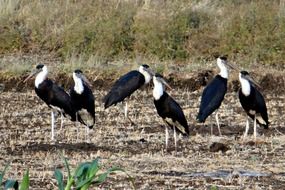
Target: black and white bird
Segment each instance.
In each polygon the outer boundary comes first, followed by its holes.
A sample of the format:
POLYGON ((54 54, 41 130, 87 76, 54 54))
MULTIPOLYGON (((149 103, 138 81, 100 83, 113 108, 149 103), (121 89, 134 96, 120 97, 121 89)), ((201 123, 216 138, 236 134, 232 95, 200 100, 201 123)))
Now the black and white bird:
POLYGON ((165 86, 166 86, 171 89, 170 87, 160 74, 156 74, 153 78, 154 87, 153 88, 153 92, 154 102, 158 115, 162 118, 166 125, 165 127, 166 143, 166 149, 167 151, 169 134, 168 131, 168 127, 169 127, 174 130, 175 150, 177 149, 176 130, 184 135, 189 135, 189 129, 187 121, 182 109, 178 103, 165 91, 165 86))
POLYGON ((257 87, 259 86, 257 82, 256 82, 252 79, 247 71, 241 71, 239 74, 239 79, 241 86, 239 90, 239 98, 241 105, 247 114, 247 116, 246 129, 244 134, 244 138, 246 137, 249 129, 249 117, 253 119, 254 121, 254 138, 256 141, 256 123, 257 123, 261 126, 263 126, 267 130, 269 125, 267 109, 265 101, 263 95, 257 90, 256 85, 257 87))
MULTIPOLYGON (((154 74, 152 70, 151 70, 149 66, 144 64, 139 67, 138 72, 137 70, 133 70, 120 77, 114 84, 111 89, 108 93, 103 99, 105 109, 120 102, 124 101, 124 99, 128 97, 134 92, 146 84, 148 84, 152 78, 153 74, 154 74)), ((125 117, 127 118, 133 123, 130 119, 127 114, 128 108, 127 102, 126 101, 125 112, 125 117)))
MULTIPOLYGON (((38 96, 41 99, 51 108, 52 108, 51 117, 51 139, 54 140, 54 124, 55 120, 54 115, 54 111, 59 111, 62 117, 61 118, 61 128, 63 124, 63 116, 69 115, 71 117, 71 121, 76 121, 76 111, 73 106, 70 96, 65 92, 65 90, 57 85, 51 80, 47 78, 48 74, 48 71, 47 66, 43 65, 44 64, 40 64, 36 66, 36 70, 29 75, 24 81, 25 82, 30 78, 35 75, 37 75, 35 79, 35 91, 38 96)), ((78 120, 83 124, 85 124, 79 116, 78 120)))
MULTIPOLYGON (((217 111, 221 104, 227 91, 228 71, 227 66, 228 66, 234 69, 238 69, 236 67, 227 62, 227 58, 225 57, 218 57, 217 60, 217 64, 221 72, 217 75, 215 77, 205 88, 202 94, 200 105, 199 112, 197 116, 197 121, 200 122, 205 122, 205 121, 209 115, 210 116, 215 110, 216 112, 215 116, 218 128, 219 134, 220 135, 221 135, 220 126, 219 124, 218 113, 217 111)), ((212 133, 212 124, 211 126, 211 135, 212 133)))
MULTIPOLYGON (((85 109, 89 114, 92 118, 92 125, 88 124, 87 133, 88 135, 88 128, 92 129, 95 123, 95 99, 93 93, 91 89, 91 85, 87 78, 84 76, 81 70, 78 69, 73 72, 73 76, 74 84, 71 88, 70 91, 70 95, 74 108, 76 112, 76 116, 78 117, 79 111, 83 109, 85 109)), ((87 121, 84 122, 87 124, 87 121)))

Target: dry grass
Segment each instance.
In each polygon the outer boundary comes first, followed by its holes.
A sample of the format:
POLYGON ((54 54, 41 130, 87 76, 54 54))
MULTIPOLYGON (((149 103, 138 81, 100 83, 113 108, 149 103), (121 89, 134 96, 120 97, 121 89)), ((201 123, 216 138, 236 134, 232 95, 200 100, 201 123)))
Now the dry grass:
POLYGON ((146 57, 149 61, 153 58, 163 61, 173 60, 177 63, 188 63, 192 60, 211 60, 215 54, 228 54, 232 60, 237 60, 244 65, 256 63, 284 65, 284 25, 284 2, 275 0, 269 2, 265 0, 257 1, 223 1, 215 2, 207 0, 197 1, 164 1, 144 0, 132 1, 125 0, 95 1, 88 0, 83 2, 66 0, 55 1, 31 0, 0 0, 0 6, 0 53, 40 53, 45 52, 52 53, 65 61, 74 56, 83 56, 85 61, 94 56, 105 61, 125 59, 125 58, 134 60, 138 57, 146 57))

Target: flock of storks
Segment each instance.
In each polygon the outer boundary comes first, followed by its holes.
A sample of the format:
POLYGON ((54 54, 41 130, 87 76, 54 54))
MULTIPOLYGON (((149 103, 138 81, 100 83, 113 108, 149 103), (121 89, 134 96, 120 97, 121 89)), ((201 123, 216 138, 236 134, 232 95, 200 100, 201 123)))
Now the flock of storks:
MULTIPOLYGON (((51 116, 52 120, 51 124, 52 140, 54 140, 54 112, 55 110, 63 116, 69 115, 72 121, 77 121, 91 129, 95 123, 95 99, 91 89, 91 84, 83 74, 81 70, 75 70, 73 73, 74 84, 68 93, 61 87, 55 84, 52 80, 48 79, 48 71, 47 66, 40 64, 36 66, 36 70, 29 75, 25 80, 26 81, 36 74, 35 83, 35 93, 52 109, 51 116), (81 118, 80 111, 85 108, 92 118, 93 122, 89 124, 81 118)), ((219 132, 221 134, 217 111, 221 104, 227 91, 228 70, 227 67, 239 71, 239 79, 241 86, 239 93, 239 98, 241 105, 247 114, 246 129, 244 135, 246 138, 249 128, 249 117, 254 120, 254 138, 256 141, 256 123, 267 129, 269 124, 266 104, 264 98, 258 90, 259 84, 250 77, 248 71, 240 71, 238 67, 229 63, 226 57, 221 56, 217 58, 217 64, 221 72, 216 75, 212 81, 207 85, 203 91, 200 104, 199 112, 197 116, 197 121, 202 123, 214 112, 216 112, 215 116, 219 132)), ((166 143, 166 149, 168 145, 168 127, 173 130, 176 149, 176 131, 186 136, 190 133, 187 121, 182 109, 178 103, 167 93, 165 87, 172 89, 161 75, 152 71, 148 65, 141 65, 138 70, 133 70, 122 76, 116 81, 108 93, 103 99, 105 109, 111 106, 123 101, 138 89, 147 84, 152 80, 154 85, 153 90, 154 104, 156 108, 158 115, 162 118, 165 123, 166 143)), ((126 102, 125 112, 125 116, 131 121, 127 114, 127 104, 126 102)), ((62 128, 62 119, 61 126, 62 128)))

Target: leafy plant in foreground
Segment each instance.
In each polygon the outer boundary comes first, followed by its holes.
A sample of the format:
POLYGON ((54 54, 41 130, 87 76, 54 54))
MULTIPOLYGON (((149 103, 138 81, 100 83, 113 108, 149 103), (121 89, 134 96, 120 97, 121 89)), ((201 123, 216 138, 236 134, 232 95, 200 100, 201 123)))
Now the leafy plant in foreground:
MULTIPOLYGON (((29 181, 30 183, 29 176, 29 170, 27 170, 24 175, 22 181, 20 185, 19 186, 19 182, 17 180, 9 179, 5 182, 4 190, 8 189, 23 190, 28 190, 29 188, 29 181)), ((10 164, 7 164, 4 169, 0 174, 0 184, 2 185, 3 178, 7 169, 9 165, 10 164)), ((4 189, 1 187, 0 187, 0 190, 4 189)))
MULTIPOLYGON (((126 173, 123 169, 117 167, 113 167, 108 169, 104 172, 100 172, 101 168, 99 164, 99 160, 98 158, 94 160, 91 162, 86 162, 79 164, 79 165, 74 171, 73 175, 71 175, 71 173, 69 165, 66 158, 64 158, 64 161, 65 167, 68 173, 68 176, 66 184, 64 183, 63 176, 62 172, 58 169, 55 170, 54 175, 57 180, 59 190, 70 190, 74 188, 78 190, 86 190, 90 188, 92 184, 93 185, 95 186, 105 182, 109 174, 120 171, 126 173)), ((129 176, 130 180, 132 178, 127 174, 129 176)), ((133 182, 131 180, 132 184, 133 186, 133 182)))

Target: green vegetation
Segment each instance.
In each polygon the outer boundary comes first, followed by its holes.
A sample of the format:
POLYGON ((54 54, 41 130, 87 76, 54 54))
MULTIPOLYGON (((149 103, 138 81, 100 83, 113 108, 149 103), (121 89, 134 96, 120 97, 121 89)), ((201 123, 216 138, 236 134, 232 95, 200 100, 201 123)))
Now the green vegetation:
MULTIPOLYGON (((113 173, 118 172, 124 172, 128 176, 129 180, 132 184, 134 189, 134 184, 131 177, 122 169, 118 167, 112 167, 103 172, 102 173, 102 168, 99 164, 99 160, 98 158, 92 161, 93 162, 88 162, 80 163, 78 167, 74 171, 72 175, 71 174, 70 166, 66 158, 64 158, 64 164, 68 174, 68 176, 65 184, 63 173, 58 169, 55 170, 54 175, 58 183, 58 189, 61 190, 72 190, 70 189, 85 190, 89 189, 92 187, 97 186, 105 182, 108 176, 113 173)), ((17 180, 11 179, 6 180, 4 187, 4 189, 27 190, 29 189, 30 181, 29 174, 29 170, 27 170, 24 175, 21 184, 17 180)), ((3 178, 8 168, 9 164, 8 163, 0 174, 0 190, 2 189, 3 178)))
MULTIPOLYGON (((28 190, 29 188, 30 179, 29 178, 29 170, 27 170, 24 175, 22 181, 19 186, 19 182, 16 180, 12 179, 8 179, 5 183, 4 189, 6 190, 7 189, 24 190, 28 190)), ((1 184, 2 186, 3 178, 7 169, 9 165, 7 164, 4 169, 0 174, 0 186, 1 184)), ((0 188, 1 190, 3 189, 1 185, 0 188)))
POLYGON ((152 0, 148 1, 138 0, 134 1, 124 0, 117 1, 113 0, 104 1, 100 0, 96 1, 88 0, 84 1, 64 0, 55 1, 35 0, 0 0, 0 54, 20 52, 25 53, 51 53, 65 61, 72 56, 83 56, 87 61, 92 55, 104 60, 135 59, 140 56, 150 60, 154 58, 162 61, 174 60, 178 62, 186 63, 190 60, 205 60, 212 59, 214 54, 227 54, 231 59, 249 63, 284 64, 285 56, 284 52, 285 48, 285 1, 252 0, 254 1, 236 0, 212 1, 204 0, 188 1, 184 0, 178 1, 172 1, 152 0))
MULTIPOLYGON (((97 186, 102 183, 105 182, 109 174, 120 171, 126 173, 123 169, 117 167, 113 167, 106 170, 105 172, 101 172, 101 167, 99 164, 99 160, 98 158, 96 159, 91 162, 85 162, 80 164, 74 171, 73 175, 71 175, 70 167, 68 163, 66 158, 64 158, 64 162, 66 170, 67 170, 68 176, 66 184, 64 183, 63 176, 62 172, 58 169, 56 169, 54 175, 57 179, 58 185, 59 190, 70 190, 74 188, 78 190, 86 190, 93 186, 97 186)), ((130 176, 129 177, 131 180, 130 176)))

